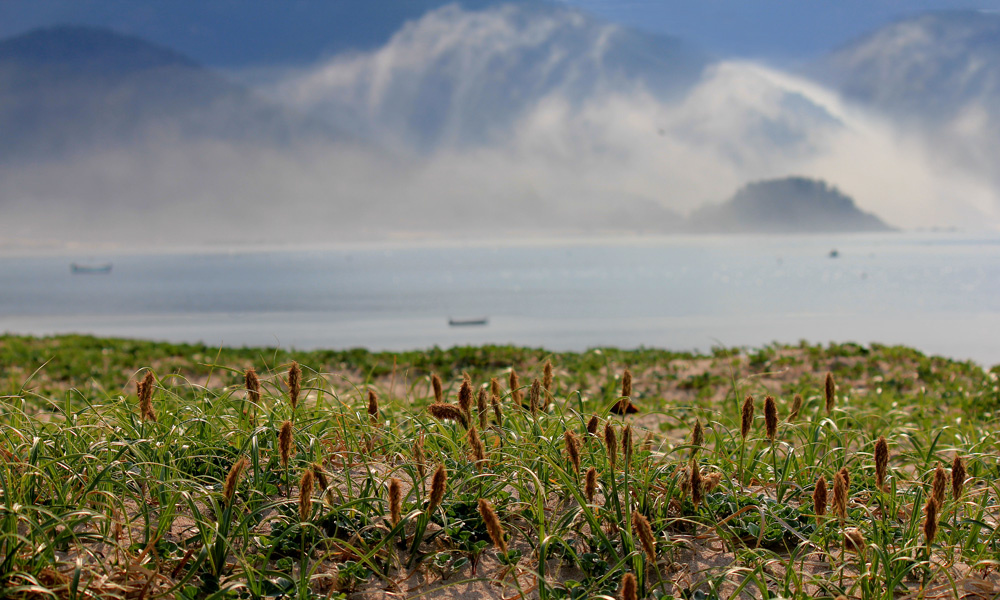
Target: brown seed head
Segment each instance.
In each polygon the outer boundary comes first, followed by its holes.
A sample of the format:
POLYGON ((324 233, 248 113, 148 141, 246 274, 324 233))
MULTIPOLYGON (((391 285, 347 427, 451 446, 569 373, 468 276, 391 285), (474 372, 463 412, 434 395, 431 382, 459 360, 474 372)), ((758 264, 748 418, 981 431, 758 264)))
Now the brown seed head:
POLYGON ((500 395, 496 394, 491 394, 491 402, 497 427, 502 427, 503 423, 503 414, 501 405, 500 400, 500 395))
POLYGON ((289 400, 292 407, 293 411, 296 409, 299 399, 301 380, 301 370, 297 362, 293 361, 288 373, 288 378, 289 400))
POLYGON ((932 496, 928 500, 924 508, 925 514, 925 520, 923 529, 927 546, 932 545, 935 538, 938 526, 938 518, 939 506, 932 496))
POLYGON ((440 505, 444 497, 447 483, 447 472, 444 465, 439 465, 432 477, 432 481, 427 512, 430 514, 440 505))
POLYGON ((144 388, 144 392, 151 396, 155 382, 155 378, 152 371, 147 370, 143 379, 144 388))
POLYGON ((388 492, 391 524, 395 527, 401 519, 402 501, 401 483, 399 479, 395 478, 390 478, 388 492))
POLYGON ((639 538, 644 551, 648 559, 651 564, 656 564, 656 551, 655 538, 649 522, 647 518, 637 510, 634 510, 631 515, 632 519, 633 527, 638 538, 639 538))
POLYGON ((329 483, 321 464, 313 464, 311 468, 320 491, 321 496, 329 487, 329 483))
POLYGON ((542 408, 541 391, 541 384, 538 379, 534 379, 529 391, 529 399, 530 409, 533 415, 536 415, 538 411, 542 408))
POLYGON ((421 480, 426 476, 426 464, 424 452, 424 438, 422 434, 415 439, 413 450, 413 457, 417 468, 418 474, 421 480))
POLYGON ((255 370, 252 366, 245 371, 245 386, 247 390, 247 400, 255 404, 260 402, 260 380, 255 370))
POLYGON ((825 392, 826 410, 828 414, 833 412, 835 405, 835 385, 832 373, 828 372, 825 379, 825 392))
POLYGON ((485 387, 480 387, 477 396, 477 410, 480 429, 484 430, 488 427, 489 415, 489 407, 487 401, 487 391, 485 387))
POLYGON ((223 495, 226 503, 228 504, 232 502, 242 471, 246 468, 248 461, 246 457, 242 457, 237 462, 233 464, 225 480, 223 488, 223 495))
POLYGON ((544 366, 543 371, 543 382, 542 382, 545 392, 551 393, 551 391, 553 380, 553 368, 550 360, 547 360, 544 366))
POLYGON ((435 403, 443 403, 443 389, 442 382, 440 378, 437 374, 432 374, 431 380, 435 403))
POLYGON ((839 470, 839 474, 843 477, 845 486, 845 490, 849 492, 850 486, 850 474, 846 466, 844 466, 839 470))
POLYGON ((703 498, 703 494, 704 490, 700 467, 692 458, 690 469, 691 474, 690 479, 690 485, 692 497, 692 501, 696 509, 700 504, 703 498))
POLYGON ((803 399, 801 394, 794 394, 791 410, 787 420, 790 422, 794 422, 797 418, 801 409, 803 403, 803 399))
POLYGON ((490 381, 491 394, 498 398, 502 397, 502 390, 499 381, 494 376, 490 381))
POLYGON ((824 476, 820 476, 816 483, 812 497, 813 501, 813 509, 818 518, 825 515, 827 511, 827 506, 828 492, 826 480, 824 476))
POLYGON ((588 434, 596 436, 599 424, 599 420, 597 416, 593 415, 588 421, 586 425, 586 429, 588 434))
POLYGON ((503 529, 501 523, 492 506, 485 498, 478 498, 478 508, 487 530, 488 534, 496 549, 502 553, 506 553, 508 549, 503 529))
POLYGON ((688 497, 691 491, 691 474, 690 470, 686 465, 676 471, 676 475, 679 480, 679 482, 681 493, 684 498, 688 497))
POLYGON ((704 433, 702 425, 699 418, 692 430, 691 437, 691 456, 694 457, 704 443, 704 433))
POLYGON ((300 521, 304 522, 308 521, 311 515, 313 486, 314 482, 313 477, 313 473, 311 469, 306 469, 301 478, 299 488, 299 511, 300 521))
POLYGON ((156 422, 156 416, 152 404, 152 399, 155 382, 155 379, 151 371, 147 370, 143 380, 137 384, 137 393, 139 397, 140 413, 142 420, 147 421, 156 422))
POLYGON ((874 455, 876 478, 877 487, 880 491, 884 488, 887 471, 888 460, 889 454, 887 442, 884 436, 880 436, 875 444, 874 455))
POLYGON ((722 477, 722 473, 716 471, 709 474, 704 478, 703 483, 704 489, 706 493, 710 493, 712 491, 720 484, 722 477))
POLYGON ((847 495, 848 491, 847 484, 841 472, 838 472, 835 477, 833 499, 833 509, 838 518, 843 522, 846 518, 847 495))
POLYGON ((629 369, 626 367, 623 373, 622 380, 622 391, 621 396, 624 398, 630 398, 632 394, 632 375, 629 369))
POLYGON ((604 439, 609 462, 612 470, 614 470, 616 461, 617 449, 617 436, 610 422, 605 424, 604 431, 604 439))
POLYGON ((844 538, 845 548, 849 551, 862 554, 866 546, 865 540, 861 531, 856 528, 847 528, 844 532, 844 538))
POLYGON ((467 422, 471 422, 471 409, 473 397, 470 381, 464 378, 459 391, 458 400, 458 405, 465 417, 467 422))
POLYGON ((581 466, 580 443, 575 434, 569 430, 564 431, 564 441, 568 458, 576 474, 579 474, 581 466))
POLYGON ((597 473, 595 467, 591 467, 586 471, 585 492, 588 503, 592 503, 596 492, 597 480, 597 473))
POLYGON ((769 395, 765 399, 764 413, 766 434, 769 440, 773 442, 777 434, 778 420, 776 403, 773 397, 769 395))
POLYGON ((467 436, 473 458, 478 465, 486 461, 486 456, 485 447, 479 436, 475 426, 471 426, 468 430, 467 436))
POLYGON ((379 409, 377 395, 374 390, 368 389, 368 404, 367 411, 372 423, 377 423, 379 419, 379 409))
POLYGON ((626 573, 622 579, 620 596, 621 600, 638 600, 637 591, 637 583, 635 575, 631 573, 626 573))
POLYGON ((515 406, 521 406, 522 402, 522 395, 519 386, 518 376, 515 370, 512 367, 509 376, 509 384, 511 400, 515 406))
POLYGON ((943 506, 945 497, 945 492, 947 484, 947 476, 943 466, 938 465, 935 470, 932 489, 932 495, 939 508, 943 506))
POLYGON ((434 417, 440 420, 451 420, 460 423, 464 428, 468 429, 469 423, 463 411, 457 406, 445 403, 436 403, 428 406, 428 412, 434 417))
POLYGON ((962 495, 967 475, 963 460, 960 455, 956 454, 953 461, 951 474, 953 498, 957 501, 962 495))
POLYGON ((754 400, 752 396, 748 394, 743 403, 741 411, 741 436, 744 440, 748 435, 751 429, 754 415, 754 400))
POLYGON ((291 420, 287 420, 282 423, 279 432, 279 454, 282 466, 287 467, 291 455, 293 431, 291 420))

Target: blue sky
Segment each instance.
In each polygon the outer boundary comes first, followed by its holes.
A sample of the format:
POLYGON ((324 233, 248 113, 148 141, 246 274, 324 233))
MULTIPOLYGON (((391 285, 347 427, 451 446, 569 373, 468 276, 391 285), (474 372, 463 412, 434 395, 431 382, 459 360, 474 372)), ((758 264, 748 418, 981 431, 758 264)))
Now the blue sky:
MULTIPOLYGON (((325 55, 348 49, 369 49, 386 41, 400 24, 450 0, 0 0, 0 38, 41 26, 67 23, 106 26, 175 48, 204 63, 224 67, 309 63, 325 55)), ((761 57, 781 64, 807 60, 893 20, 925 10, 974 8, 1000 10, 1000 0, 697 0, 675 1, 651 0, 551 0, 566 3, 613 21, 652 31, 680 36, 719 56, 761 57)), ((495 3, 500 0, 461 0, 469 8, 495 3)))

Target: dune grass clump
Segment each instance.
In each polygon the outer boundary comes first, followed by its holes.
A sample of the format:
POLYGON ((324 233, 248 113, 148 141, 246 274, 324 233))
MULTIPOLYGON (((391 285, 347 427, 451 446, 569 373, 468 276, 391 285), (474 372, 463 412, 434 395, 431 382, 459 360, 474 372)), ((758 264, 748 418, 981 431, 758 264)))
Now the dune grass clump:
POLYGON ((1000 392, 995 371, 890 347, 828 346, 771 347, 752 352, 721 349, 699 356, 648 350, 563 353, 493 347, 392 354, 206 348, 68 336, 43 340, 0 335, 0 583, 7 598, 93 599, 430 598, 459 595, 489 598, 990 598, 1000 594, 1000 427, 1000 392), (532 384, 522 390, 518 372, 532 384), (765 398, 759 415, 753 398, 765 398))

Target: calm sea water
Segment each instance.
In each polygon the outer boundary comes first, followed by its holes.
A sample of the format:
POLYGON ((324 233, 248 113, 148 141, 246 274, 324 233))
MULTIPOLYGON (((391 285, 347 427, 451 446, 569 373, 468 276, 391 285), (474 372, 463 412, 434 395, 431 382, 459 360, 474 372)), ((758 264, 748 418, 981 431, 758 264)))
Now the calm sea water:
POLYGON ((1000 236, 903 233, 853 236, 682 238, 502 245, 360 247, 306 251, 92 254, 0 258, 0 331, 31 334, 77 332, 225 345, 280 345, 307 349, 360 347, 395 350, 460 344, 509 343, 572 351, 600 345, 708 350, 713 346, 758 346, 772 342, 849 341, 912 345, 924 351, 989 364, 1000 363, 1000 236), (103 275, 70 274, 70 262, 113 263, 112 273, 103 275), (450 327, 448 318, 489 318, 487 326, 450 327))

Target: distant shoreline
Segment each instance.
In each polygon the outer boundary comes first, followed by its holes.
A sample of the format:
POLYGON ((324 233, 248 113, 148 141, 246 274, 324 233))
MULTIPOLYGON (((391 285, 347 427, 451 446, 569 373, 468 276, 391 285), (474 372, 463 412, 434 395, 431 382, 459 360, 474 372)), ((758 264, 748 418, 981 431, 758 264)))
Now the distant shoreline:
POLYGON ((672 246, 695 242, 734 243, 750 240, 773 241, 802 239, 807 240, 866 238, 910 236, 949 236, 1000 240, 1000 231, 986 229, 977 231, 943 228, 862 232, 826 233, 766 233, 744 232, 722 233, 646 233, 629 231, 592 233, 582 232, 560 235, 517 232, 495 233, 486 236, 446 237, 428 235, 394 236, 314 243, 239 242, 235 243, 212 243, 177 246, 149 244, 138 247, 134 244, 47 244, 25 245, 18 240, 0 241, 0 258, 43 257, 76 257, 130 255, 233 254, 329 251, 359 251, 389 249, 427 248, 537 247, 586 246, 672 246))
POLYGON ((1000 363, 991 365, 935 354, 928 354, 910 346, 899 344, 840 342, 821 343, 802 340, 796 344, 771 343, 759 346, 716 346, 707 351, 650 347, 622 348, 614 346, 598 346, 580 350, 553 350, 541 347, 511 344, 474 344, 399 350, 374 350, 362 347, 301 349, 285 345, 210 345, 198 342, 175 342, 134 337, 102 336, 70 333, 49 335, 23 335, 0 330, 0 358, 15 345, 30 345, 46 349, 51 357, 64 351, 70 352, 99 350, 106 355, 123 346, 142 348, 147 352, 157 355, 193 355, 205 357, 220 353, 226 353, 238 356, 265 356, 283 353, 314 361, 334 357, 339 361, 361 357, 373 361, 414 360, 417 356, 440 361, 442 356, 463 356, 471 354, 488 363, 495 362, 491 355, 526 355, 572 357, 612 354, 624 359, 655 364, 658 360, 675 359, 693 360, 726 357, 760 361, 760 356, 773 355, 831 353, 846 352, 860 357, 884 351, 932 361, 939 360, 954 364, 973 365, 986 371, 1000 371, 1000 363))

